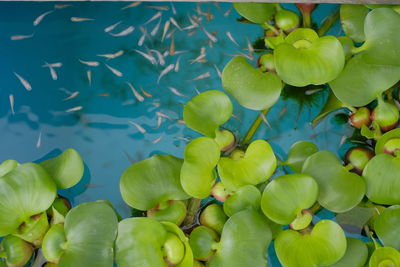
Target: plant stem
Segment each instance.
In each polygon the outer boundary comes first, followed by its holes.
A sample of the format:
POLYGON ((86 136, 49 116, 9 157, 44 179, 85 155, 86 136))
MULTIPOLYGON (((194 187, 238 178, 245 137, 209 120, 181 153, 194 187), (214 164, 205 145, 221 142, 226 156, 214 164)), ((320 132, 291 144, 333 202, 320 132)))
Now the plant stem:
POLYGON ((316 214, 321 208, 322 210, 322 207, 318 202, 314 204, 309 210, 314 214, 316 214))
MULTIPOLYGON (((258 128, 262 122, 262 119, 261 114, 259 114, 247 132, 245 136, 241 142, 240 143, 241 145, 245 145, 246 144, 252 139, 258 128)), ((265 109, 261 111, 262 114, 266 116, 269 111, 269 109, 265 109)))
POLYGON ((325 35, 328 31, 339 18, 340 16, 339 8, 337 8, 334 13, 331 13, 324 21, 321 27, 320 27, 318 31, 318 35, 321 36, 325 35))
POLYGON ((201 199, 193 198, 192 197, 189 201, 188 207, 187 214, 183 222, 183 226, 189 226, 193 224, 194 222, 195 216, 197 212, 200 207, 201 203, 201 199))
POLYGON ((277 35, 281 34, 280 33, 278 29, 272 25, 268 24, 270 23, 264 22, 264 24, 260 25, 266 30, 270 29, 271 30, 277 35))
POLYGON ((303 23, 303 27, 306 28, 311 28, 311 14, 308 12, 304 12, 303 14, 302 12, 303 23))

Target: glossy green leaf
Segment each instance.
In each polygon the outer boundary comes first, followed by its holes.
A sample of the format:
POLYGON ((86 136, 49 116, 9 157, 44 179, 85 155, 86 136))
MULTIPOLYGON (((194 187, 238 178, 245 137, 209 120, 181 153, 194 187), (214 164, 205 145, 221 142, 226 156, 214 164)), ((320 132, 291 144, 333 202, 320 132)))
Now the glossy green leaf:
POLYGON ((3 161, 0 165, 0 177, 4 176, 5 175, 17 167, 20 164, 17 161, 13 160, 5 160, 7 161, 3 161))
POLYGON ((356 42, 361 42, 365 41, 364 26, 364 21, 369 11, 367 7, 360 5, 345 4, 340 6, 340 18, 343 30, 347 36, 348 36, 356 42))
MULTIPOLYGON (((193 253, 190 247, 189 240, 180 228, 176 225, 172 223, 168 222, 162 222, 162 223, 164 227, 168 232, 173 234, 177 236, 183 244, 184 246, 184 255, 182 260, 178 265, 177 263, 176 267, 192 267, 193 263, 193 253)), ((165 248, 165 243, 164 245, 164 250, 165 248)))
POLYGON ((235 214, 228 219, 223 230, 216 254, 212 259, 210 263, 210 267, 229 267, 258 266, 266 266, 267 262, 266 255, 266 251, 271 240, 271 230, 263 215, 253 210, 244 210, 235 214))
MULTIPOLYGON (((265 45, 270 48, 273 49, 275 49, 279 44, 283 43, 286 36, 284 32, 281 32, 279 35, 275 36, 266 36, 264 39, 265 45)), ((274 68, 275 70, 275 65, 274 68)))
POLYGON ((214 249, 215 245, 219 240, 218 234, 213 230, 205 226, 198 226, 190 233, 189 242, 191 249, 192 247, 194 258, 203 261, 207 261, 211 258, 214 253, 214 249))
POLYGON ((367 190, 366 194, 369 199, 373 202, 378 204, 393 205, 400 204, 400 159, 387 154, 378 154, 369 161, 365 167, 363 172, 363 176, 365 180, 367 186, 367 190))
POLYGON ((0 246, 0 262, 3 255, 8 267, 20 267, 24 266, 28 262, 32 255, 34 250, 30 244, 23 240, 17 237, 12 235, 8 235, 1 241, 0 246))
POLYGON ((174 223, 179 226, 183 221, 186 216, 187 210, 186 204, 182 201, 177 201, 171 200, 166 202, 165 202, 158 205, 154 208, 148 211, 147 213, 147 217, 152 218, 159 221, 166 221, 174 223))
POLYGON ((276 9, 274 4, 266 3, 253 3, 235 2, 233 5, 237 12, 242 16, 248 20, 254 23, 261 24, 270 20, 271 20, 276 10, 276 9))
POLYGON ((260 210, 261 193, 258 188, 252 185, 247 185, 242 187, 241 187, 236 191, 231 194, 226 200, 223 205, 223 208, 226 215, 231 216, 238 212, 247 209, 252 209, 256 211, 260 210))
POLYGON ((395 267, 400 266, 400 252, 395 249, 391 247, 380 247, 375 250, 371 256, 369 263, 369 267, 389 267, 393 266, 395 267))
POLYGON ((20 225, 20 226, 13 234, 30 243, 31 243, 37 247, 40 247, 41 244, 44 236, 49 228, 49 224, 46 212, 41 212, 43 213, 32 216, 24 221, 24 223, 20 225))
POLYGON ((383 134, 378 140, 375 146, 375 153, 378 154, 385 153, 384 149, 387 142, 392 139, 399 138, 400 138, 400 128, 397 128, 383 134))
POLYGON ((291 174, 282 176, 276 178, 267 185, 262 195, 261 204, 261 208, 266 216, 276 223, 284 225, 292 223, 298 215, 301 215, 302 210, 310 208, 316 202, 318 195, 318 186, 316 181, 311 176, 304 174, 291 174))
POLYGON ((341 164, 337 157, 331 152, 327 151, 320 151, 310 156, 306 161, 305 161, 302 172, 312 176, 318 184, 319 190, 318 202, 325 208, 331 211, 339 213, 347 211, 356 206, 362 199, 366 190, 365 182, 361 177, 354 173, 350 172, 343 166, 341 164))
POLYGON ((339 225, 332 221, 328 220, 322 220, 316 224, 310 233, 302 233, 292 230, 286 230, 280 233, 275 241, 275 248, 279 261, 286 267, 295 267, 300 266, 305 267, 324 266, 328 266, 335 263, 342 258, 346 250, 346 238, 344 232, 339 225))
POLYGON ((37 164, 31 163, 27 163, 18 166, 4 176, 0 178, 0 236, 4 236, 15 232, 22 223, 29 220, 31 216, 41 213, 49 208, 53 202, 56 196, 56 186, 54 182, 45 170, 37 164))
POLYGON ((364 266, 368 259, 368 249, 366 244, 360 240, 353 238, 347 238, 347 248, 345 254, 339 261, 332 265, 329 266, 332 267, 362 267, 364 266))
POLYGON ((345 59, 343 48, 341 44, 336 37, 331 36, 327 36, 319 38, 316 32, 311 29, 301 28, 295 30, 286 37, 285 42, 278 45, 274 52, 276 70, 279 76, 285 83, 299 87, 311 84, 319 85, 330 81, 336 78, 343 68, 345 59))
POLYGON ((384 246, 389 246, 394 248, 400 251, 400 240, 399 236, 400 230, 400 206, 392 206, 386 209, 375 219, 374 228, 375 231, 384 246))
POLYGON ((58 226, 53 226, 44 239, 43 246, 44 256, 48 255, 53 261, 57 261, 57 257, 60 256, 58 260, 58 267, 82 266, 105 267, 112 267, 114 256, 114 243, 117 233, 118 222, 114 210, 108 205, 102 202, 90 202, 81 204, 70 210, 65 219, 64 230, 58 226))
POLYGON ((398 33, 398 26, 400 23, 400 15, 391 9, 381 8, 369 12, 365 19, 364 30, 366 41, 361 48, 356 49, 354 52, 359 53, 348 61, 345 67, 338 77, 329 84, 337 97, 346 104, 354 106, 363 106, 374 100, 376 96, 392 86, 400 79, 400 50, 396 48, 400 47, 400 36, 398 33))
POLYGON ((234 159, 225 157, 221 158, 218 164, 218 172, 222 182, 228 190, 234 191, 245 185, 255 185, 267 181, 271 176, 275 170, 276 166, 276 158, 270 145, 265 140, 254 140, 248 147, 242 158, 234 159))
POLYGON ((375 211, 375 208, 369 207, 357 206, 352 209, 346 212, 342 213, 336 215, 336 219, 339 224, 343 226, 349 226, 353 228, 351 229, 358 228, 360 234, 363 228, 374 215, 375 211))
POLYGON ((310 156, 315 153, 319 151, 318 147, 313 143, 309 141, 298 141, 292 145, 289 151, 288 156, 286 163, 294 172, 300 173, 302 170, 303 165, 305 160, 310 156))
POLYGON ((225 214, 221 205, 216 203, 214 203, 209 205, 202 211, 199 222, 200 220, 201 225, 204 225, 214 230, 218 233, 221 234, 224 225, 228 218, 226 214, 225 214))
POLYGON ((350 58, 352 57, 352 52, 355 47, 353 41, 350 37, 346 36, 339 36, 338 39, 342 45, 344 50, 345 55, 345 59, 346 61, 350 58))
POLYGON ((180 178, 182 186, 186 193, 192 196, 200 199, 208 197, 210 195, 212 187, 215 182, 216 178, 215 168, 220 158, 220 149, 217 143, 212 138, 206 137, 200 137, 193 140, 186 146, 184 154, 184 160, 180 174, 180 178))
POLYGON ((225 90, 230 94, 244 107, 255 110, 261 110, 269 108, 274 105, 279 98, 283 86, 281 80, 275 73, 269 72, 264 73, 258 68, 254 68, 242 57, 234 57, 225 67, 222 74, 222 84, 225 90))
POLYGON ((170 200, 181 200, 189 198, 182 188, 180 180, 180 173, 182 164, 182 160, 170 155, 155 155, 150 158, 144 160, 133 164, 125 170, 120 179, 120 188, 121 194, 125 202, 132 207, 141 210, 148 210, 154 207, 158 204, 170 200))
POLYGON ((233 109, 232 104, 228 96, 221 91, 213 90, 208 90, 192 98, 185 106, 183 113, 183 118, 185 122, 188 127, 207 136, 214 138, 215 136, 215 132, 220 126, 230 119, 233 109))
POLYGON ((56 183, 58 188, 65 189, 69 188, 75 185, 80 181, 83 176, 84 170, 84 166, 83 161, 80 155, 76 150, 69 148, 59 155, 55 157, 40 163, 40 164, 50 175, 56 183))

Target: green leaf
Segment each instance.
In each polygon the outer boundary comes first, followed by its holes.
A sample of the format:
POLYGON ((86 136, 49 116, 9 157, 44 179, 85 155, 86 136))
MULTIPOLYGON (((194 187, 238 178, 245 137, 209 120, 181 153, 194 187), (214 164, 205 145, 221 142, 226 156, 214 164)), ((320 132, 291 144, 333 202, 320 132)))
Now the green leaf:
POLYGON ((400 50, 396 48, 400 47, 400 36, 398 33, 398 26, 400 23, 400 15, 391 9, 383 8, 379 8, 369 12, 365 20, 364 29, 366 40, 362 47, 355 49, 356 55, 348 61, 344 69, 336 79, 330 82, 330 86, 337 97, 346 104, 353 106, 363 106, 374 100, 376 96, 389 88, 399 81, 400 77, 400 50))
POLYGON ((271 176, 275 170, 276 166, 276 158, 270 145, 265 140, 254 140, 248 147, 242 158, 236 159, 227 158, 225 157, 221 158, 218 164, 218 172, 222 182, 227 189, 231 191, 234 191, 245 185, 255 185, 267 181, 271 176))
POLYGON ((244 107, 255 110, 263 110, 272 107, 279 98, 283 86, 281 81, 275 73, 269 72, 263 73, 259 68, 255 69, 242 57, 234 57, 225 67, 222 74, 222 84, 225 90, 230 94, 244 107))
POLYGON ((316 201, 318 196, 318 186, 316 181, 311 176, 304 174, 291 174, 282 176, 276 178, 267 185, 262 195, 261 204, 261 208, 266 216, 276 223, 284 225, 292 223, 296 218, 298 216, 302 214, 302 210, 310 208, 316 201))
POLYGON ((338 39, 341 43, 343 47, 345 55, 345 59, 346 61, 352 57, 352 52, 355 47, 353 41, 350 37, 346 36, 342 36, 338 37, 338 39))
POLYGON ((319 85, 330 81, 336 78, 343 68, 345 59, 343 48, 341 44, 336 37, 331 36, 327 36, 319 38, 316 32, 311 29, 305 28, 301 28, 293 31, 286 37, 285 42, 278 45, 274 52, 276 69, 279 76, 285 83, 299 87, 311 84, 319 85))
POLYGON ((400 265, 400 252, 393 248, 389 247, 380 247, 375 250, 371 256, 369 263, 369 267, 382 267, 380 266, 389 267, 394 266, 396 267, 400 265))
POLYGON ((148 210, 154 207, 158 204, 170 200, 182 200, 190 198, 183 190, 180 181, 180 173, 182 164, 182 160, 170 155, 156 155, 144 160, 133 164, 125 170, 120 179, 120 189, 122 197, 127 204, 134 208, 141 210, 148 210))
POLYGON ((279 261, 286 267, 298 267, 300 262, 302 267, 327 266, 335 263, 342 258, 346 250, 346 238, 344 232, 339 225, 332 221, 328 220, 322 220, 316 224, 310 233, 305 233, 303 234, 293 230, 286 230, 280 233, 275 241, 275 248, 279 261))
POLYGON ((375 152, 376 154, 380 154, 385 153, 385 146, 388 141, 392 139, 399 138, 400 138, 400 128, 397 128, 383 134, 378 140, 375 146, 375 152))
POLYGON ((214 252, 214 248, 215 244, 219 241, 218 234, 213 230, 205 226, 198 226, 190 233, 189 242, 191 249, 192 247, 194 258, 203 261, 207 261, 213 256, 214 252))
POLYGON ((0 165, 0 177, 4 176, 11 171, 16 168, 19 164, 17 161, 13 160, 4 160, 0 165))
POLYGON ((184 154, 184 160, 180 174, 180 178, 182 186, 186 193, 192 196, 200 199, 208 197, 210 195, 212 187, 215 182, 216 177, 215 168, 220 158, 220 150, 218 145, 212 138, 206 137, 200 137, 193 140, 186 146, 184 154))
POLYGON ((247 185, 242 187, 241 187, 236 191, 231 194, 226 200, 223 205, 223 208, 226 215, 231 216, 243 210, 248 209, 252 209, 257 212, 260 208, 261 194, 259 190, 255 186, 251 185, 247 185))
POLYGON ((218 130, 219 126, 223 124, 231 118, 233 107, 231 102, 228 96, 222 92, 215 90, 210 90, 202 93, 194 97, 185 105, 183 113, 183 118, 185 122, 188 127, 207 136, 214 138, 216 130, 218 130))
POLYGON ((112 267, 114 256, 114 243, 117 233, 118 222, 117 217, 114 211, 110 206, 103 202, 87 202, 79 205, 69 211, 65 219, 64 231, 58 226, 53 226, 50 231, 46 234, 43 244, 43 250, 46 255, 50 256, 52 260, 56 260, 57 256, 60 256, 58 264, 58 267, 83 266, 103 267, 112 267))
POLYGON ((367 190, 366 194, 369 199, 373 202, 378 204, 393 205, 400 204, 400 159, 387 154, 378 154, 369 161, 365 167, 363 172, 363 176, 365 180, 367 186, 367 190))
POLYGON ((15 232, 22 223, 29 220, 31 216, 41 213, 49 208, 53 202, 56 196, 56 186, 54 182, 45 170, 37 164, 31 163, 27 163, 18 166, 4 176, 0 178, 0 236, 4 236, 15 232))
POLYGON ((177 200, 179 201, 170 200, 170 201, 165 202, 161 205, 159 205, 152 209, 147 212, 147 217, 152 218, 159 221, 166 221, 174 223, 179 226, 183 221, 185 217, 187 212, 187 208, 185 203, 182 201, 177 200))
POLYGON ((201 225, 204 225, 214 230, 219 234, 222 232, 224 225, 228 218, 226 214, 224 212, 222 206, 216 203, 215 203, 208 205, 202 212, 200 216, 200 220, 199 220, 201 225))
POLYGON ((347 238, 347 248, 345 254, 339 261, 332 265, 329 266, 332 267, 363 267, 367 261, 368 259, 368 249, 366 244, 360 240, 353 238, 347 238))
MULTIPOLYGON (((183 244, 184 246, 184 255, 182 261, 177 264, 176 267, 192 267, 193 265, 193 253, 190 247, 189 240, 178 226, 172 223, 168 222, 162 222, 162 223, 164 227, 168 232, 168 233, 172 233, 178 237, 183 244)), ((164 246, 165 248, 165 243, 164 246)))
POLYGON ((375 219, 374 228, 375 231, 381 241, 385 246, 389 246, 394 248, 400 251, 400 240, 398 235, 400 232, 400 206, 392 206, 387 208, 375 219))
POLYGON ((242 16, 248 20, 254 23, 258 24, 262 24, 272 19, 272 18, 275 13, 276 9, 274 4, 266 3, 244 3, 235 2, 233 5, 237 12, 242 16))
POLYGON ((23 240, 17 237, 12 235, 8 235, 1 241, 0 246, 0 252, 2 255, 0 255, 0 263, 3 256, 3 253, 8 267, 15 267, 24 266, 28 262, 32 255, 34 250, 30 244, 23 240))
POLYGON ((356 42, 361 42, 365 41, 364 26, 364 21, 369 11, 368 8, 362 5, 357 5, 345 4, 340 6, 340 16, 342 27, 346 35, 348 36, 356 42))
POLYGON ((300 173, 302 169, 305 160, 310 156, 315 153, 319 151, 318 147, 313 143, 309 141, 298 141, 292 145, 289 151, 288 156, 286 163, 294 172, 300 173))
POLYGON ((224 227, 216 253, 210 263, 210 267, 232 267, 255 266, 266 266, 267 262, 265 254, 272 237, 270 228, 263 215, 253 210, 244 210, 235 214, 229 218, 224 227))
POLYGON ((348 171, 345 167, 343 167, 337 157, 332 152, 326 151, 319 151, 308 158, 304 163, 302 172, 312 176, 318 184, 319 190, 318 202, 325 208, 336 213, 346 212, 356 206, 362 199, 365 193, 366 187, 362 178, 356 174, 348 171))
POLYGON ((69 148, 59 155, 55 157, 40 163, 40 164, 50 175, 56 183, 58 188, 65 189, 69 188, 77 184, 81 179, 83 175, 84 171, 84 166, 83 161, 80 155, 76 150, 69 148))

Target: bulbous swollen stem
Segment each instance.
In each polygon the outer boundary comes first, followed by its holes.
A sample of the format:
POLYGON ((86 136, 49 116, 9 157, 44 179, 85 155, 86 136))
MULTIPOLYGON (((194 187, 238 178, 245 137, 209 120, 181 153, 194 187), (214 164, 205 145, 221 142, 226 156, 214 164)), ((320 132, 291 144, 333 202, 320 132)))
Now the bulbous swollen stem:
POLYGON ((230 193, 225 187, 222 183, 223 182, 216 182, 212 188, 211 195, 216 199, 221 202, 225 202, 226 200, 230 195, 230 193))
POLYGON ((374 152, 371 150, 366 148, 360 147, 354 147, 350 149, 346 153, 345 157, 346 169, 347 169, 360 175, 362 174, 363 170, 370 159, 374 156, 374 152))
POLYGON ((230 131, 225 129, 222 130, 218 129, 215 132, 215 137, 214 139, 216 143, 217 143, 219 147, 221 152, 226 152, 232 149, 236 146, 237 143, 235 135, 230 131))
POLYGON ((299 213, 294 221, 290 224, 290 228, 294 230, 300 230, 304 229, 308 227, 312 221, 313 215, 309 210, 305 209, 299 213))
POLYGON ((293 46, 298 49, 307 49, 311 47, 312 45, 312 44, 309 40, 303 39, 299 40, 298 40, 293 43, 293 46))
POLYGON ((366 107, 362 107, 360 108, 354 112, 351 113, 349 117, 349 123, 354 127, 359 129, 364 125, 368 127, 370 125, 371 121, 371 114, 370 110, 366 107))
POLYGON ((164 261, 169 265, 167 266, 174 266, 180 263, 184 257, 185 253, 185 248, 183 243, 175 234, 167 232, 167 237, 163 246, 164 261))
POLYGON ((380 94, 377 96, 378 102, 378 104, 374 109, 371 115, 371 119, 372 121, 377 123, 379 127, 382 132, 386 132, 391 130, 397 127, 399 120, 400 115, 398 109, 394 104, 387 102, 383 100, 381 95, 380 94))
POLYGON ((390 138, 384 145, 384 153, 392 155, 398 157, 400 154, 400 138, 390 138))

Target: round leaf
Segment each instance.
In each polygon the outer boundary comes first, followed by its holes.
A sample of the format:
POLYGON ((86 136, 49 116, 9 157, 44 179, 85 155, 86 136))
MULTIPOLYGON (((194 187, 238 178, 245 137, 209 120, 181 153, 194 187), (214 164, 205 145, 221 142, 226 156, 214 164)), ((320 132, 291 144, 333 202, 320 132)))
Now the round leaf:
POLYGON ((308 157, 317 152, 318 152, 318 147, 313 143, 309 141, 299 141, 292 145, 289 151, 288 156, 286 163, 293 171, 298 173, 301 172, 304 162, 308 157))
POLYGON ((261 24, 270 20, 273 16, 276 10, 274 4, 266 3, 241 3, 237 2, 233 4, 233 5, 237 12, 242 16, 248 20, 254 23, 261 24))
POLYGON ((261 194, 259 190, 255 186, 247 185, 240 188, 235 192, 230 195, 223 204, 223 208, 226 215, 231 216, 238 212, 247 209, 252 209, 258 211, 260 207, 261 194))
POLYGON ((160 203, 170 200, 182 200, 190 197, 183 191, 180 181, 180 173, 182 164, 182 160, 170 155, 156 155, 144 160, 133 164, 125 170, 120 179, 120 188, 121 194, 125 202, 132 207, 141 210, 148 210, 160 203))
POLYGON ((374 229, 379 238, 384 245, 385 246, 389 246, 394 248, 400 251, 400 241, 399 237, 400 229, 400 206, 392 206, 385 209, 375 220, 374 225, 374 229))
POLYGON ((283 86, 281 81, 275 73, 269 72, 263 73, 259 68, 255 69, 242 57, 234 57, 225 67, 222 74, 222 84, 225 90, 230 94, 244 107, 255 110, 261 110, 269 108, 274 105, 279 98, 283 86))
POLYGON ((218 172, 222 182, 227 189, 231 191, 234 191, 245 185, 256 185, 269 179, 275 170, 276 166, 276 158, 270 145, 265 140, 254 140, 248 147, 243 157, 238 159, 224 158, 226 157, 221 158, 218 164, 218 172))
POLYGON ((253 210, 244 210, 235 214, 229 218, 224 227, 218 247, 217 251, 210 263, 210 267, 232 267, 255 266, 266 266, 267 262, 266 255, 266 251, 271 240, 271 230, 264 216, 253 210))
POLYGON ((218 234, 211 229, 205 226, 198 226, 190 233, 189 242, 191 247, 193 251, 194 258, 198 260, 204 261, 208 261, 214 253, 213 250, 214 250, 213 246, 218 240, 218 234))
POLYGON ((276 223, 284 225, 289 224, 295 220, 298 215, 300 215, 303 209, 308 209, 316 202, 318 194, 318 187, 317 183, 311 176, 304 174, 291 174, 278 177, 269 183, 264 190, 261 201, 261 207, 265 215, 276 223))
POLYGON ((366 41, 360 49, 355 51, 359 53, 349 60, 343 70, 337 78, 330 83, 331 88, 337 97, 346 104, 353 106, 363 106, 374 100, 376 96, 392 86, 400 80, 400 50, 396 48, 400 47, 400 36, 398 33, 398 26, 400 23, 400 15, 391 9, 383 8, 379 8, 369 12, 365 19, 364 26, 365 39, 366 41))
POLYGON ((300 262, 302 267, 328 266, 338 261, 345 254, 346 248, 346 239, 343 229, 336 223, 329 220, 322 220, 316 224, 311 232, 302 234, 293 230, 286 230, 280 233, 275 241, 275 248, 279 261, 286 267, 298 267, 300 262))
POLYGON ((380 247, 375 250, 371 256, 369 263, 369 267, 382 267, 380 266, 389 267, 393 266, 395 267, 400 266, 400 252, 395 249, 391 247, 380 247))
POLYGON ((310 156, 306 161, 305 161, 302 172, 312 176, 318 184, 319 190, 318 201, 324 208, 337 213, 348 211, 357 205, 362 199, 365 193, 366 187, 362 178, 356 174, 348 171, 345 167, 343 167, 336 156, 332 153, 328 151, 320 151, 310 156))
POLYGON ((56 196, 56 186, 54 182, 45 170, 37 164, 31 163, 27 163, 18 166, 4 176, 0 178, 0 236, 4 236, 8 234, 14 233, 23 222, 28 221, 31 216, 41 213, 49 208, 53 202, 56 196))
POLYGON ((327 36, 319 38, 316 32, 311 29, 300 28, 293 31, 286 37, 285 42, 278 45, 274 52, 275 64, 278 75, 285 83, 299 87, 311 84, 319 85, 330 81, 336 78, 343 68, 345 59, 343 48, 340 42, 334 36, 327 36))
POLYGON ((207 136, 214 138, 215 136, 215 131, 231 117, 233 108, 229 97, 222 92, 215 90, 209 90, 198 95, 192 98, 185 106, 183 113, 183 118, 185 122, 188 127, 207 136))
POLYGON ((369 11, 368 8, 363 5, 356 5, 346 4, 340 6, 340 16, 342 27, 346 35, 348 36, 356 42, 361 42, 365 41, 364 28, 364 21, 369 11))
POLYGON ((400 159, 387 154, 378 154, 369 161, 365 167, 363 172, 363 176, 365 180, 367 186, 367 190, 366 194, 369 199, 373 202, 378 204, 382 204, 391 205, 400 204, 400 159))
POLYGON ((17 237, 12 235, 8 235, 1 241, 0 246, 0 257, 4 257, 7 263, 7 266, 11 267, 15 267, 24 266, 28 262, 31 257, 34 250, 30 244, 23 240, 17 237))
POLYGON ((368 249, 366 244, 360 240, 353 238, 347 238, 347 248, 345 254, 339 261, 332 265, 329 266, 332 267, 363 267, 367 261, 368 259, 368 249))

